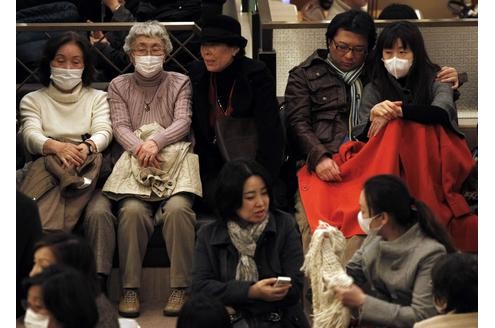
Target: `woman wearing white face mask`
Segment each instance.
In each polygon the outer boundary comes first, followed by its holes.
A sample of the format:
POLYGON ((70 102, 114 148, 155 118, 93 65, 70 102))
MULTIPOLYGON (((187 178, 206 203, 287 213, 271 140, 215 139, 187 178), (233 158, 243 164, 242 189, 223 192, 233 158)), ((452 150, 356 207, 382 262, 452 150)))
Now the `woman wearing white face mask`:
POLYGON ((400 178, 393 175, 378 175, 367 180, 359 198, 360 211, 358 217, 359 223, 363 230, 368 232, 368 236, 347 265, 347 272, 354 280, 355 284, 348 288, 336 288, 337 295, 344 305, 359 313, 358 319, 360 324, 366 325, 392 327, 411 327, 416 322, 436 314, 432 296, 430 272, 436 260, 443 254, 455 251, 445 230, 437 222, 429 208, 422 202, 413 198, 400 178))
POLYGON ((27 151, 32 154, 33 162, 28 162, 24 168, 18 171, 18 188, 29 196, 37 199, 43 229, 71 231, 78 220, 95 187, 101 164, 102 152, 110 143, 112 136, 109 108, 105 92, 90 87, 94 70, 91 59, 89 44, 87 40, 75 32, 67 32, 47 41, 39 67, 39 78, 44 87, 23 97, 19 105, 21 122, 20 133, 27 151))
MULTIPOLYGON (((192 207, 196 191, 201 189, 198 168, 186 159, 195 156, 186 150, 186 157, 172 156, 168 150, 181 144, 189 148, 191 116, 191 84, 188 77, 180 73, 163 71, 164 60, 172 52, 172 45, 166 30, 157 20, 134 24, 126 38, 123 48, 128 55, 135 68, 135 72, 118 76, 111 81, 108 88, 108 99, 115 138, 124 151, 103 189, 107 192, 111 181, 120 181, 118 176, 134 177, 135 172, 141 172, 152 180, 156 178, 166 181, 160 186, 174 190, 168 198, 151 190, 147 198, 134 189, 126 189, 126 197, 113 205, 117 210, 112 212, 112 201, 119 200, 110 195, 97 192, 87 206, 84 221, 86 235, 96 254, 97 273, 106 278, 110 274, 115 247, 118 242, 123 291, 119 305, 119 314, 125 317, 135 317, 140 315, 139 291, 141 280, 141 268, 147 244, 156 222, 164 222, 162 231, 170 261, 170 284, 172 292, 163 311, 165 315, 177 315, 186 299, 186 289, 189 285, 195 232, 194 227, 196 217, 192 207), (183 167, 178 178, 171 174, 165 177, 167 162, 183 167), (155 127, 149 137, 140 138, 135 132, 151 125, 155 127), (133 163, 126 166, 118 165, 126 160, 133 163)), ((133 180, 136 185, 144 186, 142 181, 133 180)))
POLYGON ((393 327, 411 327, 416 322, 436 314, 433 302, 430 272, 436 260, 443 254, 455 251, 444 228, 439 225, 428 207, 422 202, 413 198, 400 178, 392 175, 378 175, 366 181, 359 200, 360 208, 358 219, 363 230, 368 232, 368 236, 347 265, 347 273, 354 279, 355 284, 348 288, 337 288, 336 293, 345 306, 357 311, 360 324, 367 325, 393 327))
POLYGON ((26 312, 24 319, 24 327, 29 328, 91 328, 95 327, 98 320, 98 314, 94 297, 85 278, 76 270, 72 268, 55 265, 53 265, 38 274, 26 279, 24 283, 27 289, 26 312))
POLYGON ((441 66, 432 63, 426 51, 423 38, 419 29, 415 24, 405 21, 390 24, 383 29, 379 36, 373 58, 371 82, 365 87, 360 109, 360 113, 369 113, 370 123, 368 137, 374 136, 390 121, 397 118, 401 118, 427 124, 440 124, 462 136, 457 125, 457 113, 453 93, 454 84, 435 81, 441 66))

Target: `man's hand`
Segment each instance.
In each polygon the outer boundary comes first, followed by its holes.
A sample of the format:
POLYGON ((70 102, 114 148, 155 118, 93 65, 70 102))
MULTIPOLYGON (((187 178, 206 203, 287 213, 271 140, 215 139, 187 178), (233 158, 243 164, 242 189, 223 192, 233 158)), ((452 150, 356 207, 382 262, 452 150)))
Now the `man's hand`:
POLYGON ((152 140, 148 140, 141 144, 138 148, 136 152, 136 156, 138 160, 141 167, 150 167, 160 168, 160 162, 157 156, 159 150, 157 144, 152 140))
POLYGON ((377 117, 382 117, 390 121, 391 120, 402 116, 402 101, 392 101, 386 100, 377 104, 371 109, 370 116, 370 120, 373 121, 377 117))
MULTIPOLYGON (((93 46, 99 43, 106 44, 104 43, 109 44, 109 42, 106 38, 104 33, 101 31, 91 31, 90 33, 89 40, 91 45, 93 46)), ((92 21, 91 20, 87 20, 87 23, 92 23, 92 21)))
POLYGON ((315 170, 319 178, 324 181, 328 182, 332 182, 336 181, 338 182, 342 181, 340 174, 340 170, 338 166, 335 161, 325 155, 318 163, 315 170))
POLYGON ((277 278, 266 278, 268 279, 263 279, 250 286, 248 293, 248 297, 252 299, 258 299, 270 302, 282 300, 287 294, 289 290, 292 285, 291 284, 275 286, 275 282, 277 281, 277 278))
POLYGON ((452 83, 452 89, 457 89, 459 86, 459 77, 458 73, 456 69, 452 67, 443 66, 439 72, 437 73, 436 80, 437 81, 444 83, 452 83))

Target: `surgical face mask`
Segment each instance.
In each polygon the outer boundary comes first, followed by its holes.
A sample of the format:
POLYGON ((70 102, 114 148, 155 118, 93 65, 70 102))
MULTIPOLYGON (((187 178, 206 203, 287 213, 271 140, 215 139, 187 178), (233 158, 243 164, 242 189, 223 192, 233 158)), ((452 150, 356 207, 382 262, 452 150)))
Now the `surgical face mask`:
POLYGON ((69 91, 73 89, 82 82, 83 69, 74 69, 58 68, 51 66, 51 74, 50 78, 57 87, 65 91, 69 91))
MULTIPOLYGON (((371 229, 370 227, 371 221, 380 215, 381 213, 376 215, 372 217, 367 218, 363 217, 363 215, 361 211, 360 210, 357 217, 360 228, 367 234, 370 234, 371 229)), ((377 231, 382 228, 381 227, 377 229, 374 230, 377 231)))
POLYGON ((407 75, 412 65, 412 60, 402 59, 395 57, 388 59, 383 59, 384 64, 387 71, 397 79, 401 78, 407 75))
POLYGON ((158 73, 159 71, 163 70, 163 66, 164 56, 134 56, 135 65, 135 69, 138 73, 147 78, 152 77, 158 73))
POLYGON ((44 328, 48 327, 49 322, 49 318, 47 315, 39 314, 35 312, 30 308, 29 307, 26 311, 24 319, 24 326, 27 328, 44 328))

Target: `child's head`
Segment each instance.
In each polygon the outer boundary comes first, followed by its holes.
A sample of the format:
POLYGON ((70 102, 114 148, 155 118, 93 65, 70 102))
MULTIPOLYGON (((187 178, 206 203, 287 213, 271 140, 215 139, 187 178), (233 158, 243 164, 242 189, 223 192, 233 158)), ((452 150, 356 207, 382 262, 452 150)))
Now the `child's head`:
POLYGON ((432 279, 434 300, 438 313, 447 313, 453 311, 456 313, 478 312, 478 276, 477 257, 476 255, 461 253, 451 253, 440 258, 434 266, 432 270, 432 279))

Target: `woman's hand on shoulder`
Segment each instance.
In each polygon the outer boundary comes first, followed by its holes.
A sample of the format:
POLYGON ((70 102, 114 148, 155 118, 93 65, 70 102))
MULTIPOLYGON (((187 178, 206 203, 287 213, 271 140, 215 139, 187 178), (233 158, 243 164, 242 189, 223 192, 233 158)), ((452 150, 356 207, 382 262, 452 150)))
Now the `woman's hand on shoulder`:
POLYGON ((340 300, 344 306, 351 308, 357 308, 361 307, 364 303, 366 296, 362 289, 355 284, 350 285, 352 286, 346 287, 334 287, 335 297, 340 300))
POLYGON ((292 285, 291 284, 275 286, 277 278, 266 278, 268 279, 263 279, 250 286, 248 293, 248 297, 252 299, 258 299, 263 300, 268 302, 272 302, 282 300, 287 294, 289 290, 292 285))
POLYGON ((377 104, 371 109, 370 116, 370 120, 373 121, 377 117, 382 117, 388 120, 396 119, 397 118, 402 117, 402 101, 394 101, 386 100, 377 104))

